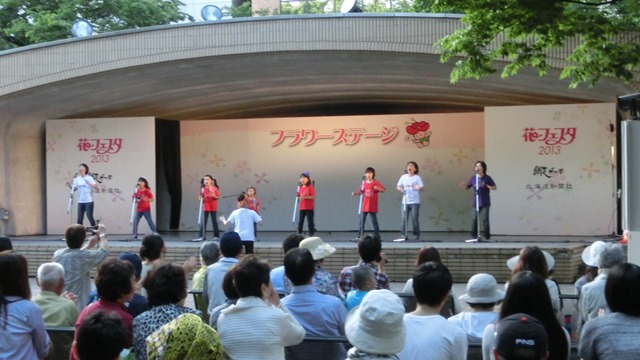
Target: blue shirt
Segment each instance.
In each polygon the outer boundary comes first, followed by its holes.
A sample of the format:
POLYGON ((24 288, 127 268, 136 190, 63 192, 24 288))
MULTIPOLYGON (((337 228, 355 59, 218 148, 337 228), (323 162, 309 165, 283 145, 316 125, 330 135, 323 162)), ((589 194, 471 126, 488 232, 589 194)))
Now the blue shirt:
POLYGON ((359 306, 362 301, 364 297, 368 292, 369 291, 365 291, 355 290, 356 289, 349 291, 346 298, 346 302, 347 310, 349 311, 355 307, 359 306))
POLYGON ((346 308, 340 300, 335 296, 320 294, 313 285, 303 285, 301 286, 294 286, 292 293, 282 299, 282 303, 302 326, 306 331, 308 336, 345 336, 344 328, 347 312, 346 308))
POLYGON ((207 312, 212 313, 215 307, 216 307, 226 302, 226 296, 222 288, 223 278, 230 267, 239 262, 239 259, 224 257, 217 262, 209 266, 206 270, 203 291, 203 298, 209 303, 207 312))
POLYGON ((17 359, 38 359, 42 358, 48 354, 50 349, 50 340, 45 328, 41 310, 35 304, 28 300, 14 296, 4 296, 8 303, 0 316, 2 316, 2 324, 5 321, 4 316, 6 310, 6 328, 0 330, 0 359, 14 360, 17 359))

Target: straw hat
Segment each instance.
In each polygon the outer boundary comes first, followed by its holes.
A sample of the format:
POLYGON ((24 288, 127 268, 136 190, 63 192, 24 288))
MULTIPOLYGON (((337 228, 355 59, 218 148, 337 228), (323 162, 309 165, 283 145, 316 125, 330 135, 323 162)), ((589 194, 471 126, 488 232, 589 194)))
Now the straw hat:
POLYGON ((467 293, 459 297, 460 300, 473 304, 488 304, 497 302, 503 300, 505 295, 504 291, 498 290, 497 287, 497 280, 490 274, 481 273, 473 276, 468 281, 466 289, 467 293))
MULTIPOLYGON (((547 270, 552 270, 555 264, 555 260, 552 255, 545 251, 542 251, 543 254, 545 258, 547 265, 547 270)), ((517 255, 507 260, 507 266, 511 271, 519 261, 519 255, 517 255)))
POLYGON ((336 249, 332 246, 326 243, 319 237, 310 237, 301 241, 299 245, 300 248, 307 249, 311 252, 314 260, 320 260, 325 258, 335 253, 336 249))
POLYGON ((405 310, 402 302, 398 296, 389 290, 384 289, 369 291, 359 306, 350 311, 347 316, 345 326, 346 337, 353 346, 361 351, 373 354, 394 355, 403 350, 405 341, 405 328, 403 320, 405 310))

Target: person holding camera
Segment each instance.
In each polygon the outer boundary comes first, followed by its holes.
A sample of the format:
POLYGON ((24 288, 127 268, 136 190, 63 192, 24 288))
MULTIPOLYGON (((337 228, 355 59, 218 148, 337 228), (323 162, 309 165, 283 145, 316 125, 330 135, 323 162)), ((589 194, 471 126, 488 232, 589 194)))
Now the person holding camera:
POLYGON ((86 245, 87 231, 82 225, 76 224, 68 227, 65 232, 65 239, 67 248, 57 250, 53 256, 53 261, 62 265, 64 269, 64 291, 68 291, 77 295, 78 300, 76 304, 77 309, 80 310, 89 303, 89 294, 91 290, 91 270, 95 268, 106 259, 109 254, 108 240, 104 235, 106 231, 106 227, 102 224, 98 224, 98 229, 91 232, 92 235, 86 245), (99 244, 98 249, 93 249, 99 244))
POLYGON ((385 265, 387 261, 385 254, 381 252, 381 241, 380 239, 370 235, 365 235, 358 240, 357 246, 357 250, 361 260, 356 265, 346 267, 342 270, 338 280, 339 287, 343 295, 345 295, 354 288, 352 280, 352 272, 355 267, 362 265, 370 267, 374 271, 376 282, 376 289, 390 289, 389 280, 385 272, 385 265))

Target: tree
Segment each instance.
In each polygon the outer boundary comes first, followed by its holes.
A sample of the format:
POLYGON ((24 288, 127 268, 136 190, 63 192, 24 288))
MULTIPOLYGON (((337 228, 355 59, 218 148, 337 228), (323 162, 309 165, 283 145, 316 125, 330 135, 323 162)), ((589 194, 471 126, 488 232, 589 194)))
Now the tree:
POLYGON ((569 79, 571 88, 581 83, 595 84, 603 77, 613 77, 629 83, 640 70, 640 2, 636 0, 417 0, 414 4, 414 10, 425 12, 447 12, 453 9, 464 14, 462 20, 466 27, 440 40, 437 44, 442 51, 441 61, 445 62, 459 56, 451 74, 451 82, 467 78, 479 78, 497 71, 496 61, 507 62, 502 71, 502 77, 516 75, 523 67, 534 67, 542 76, 549 71, 548 55, 550 51, 574 43, 575 47, 566 59, 568 64, 559 77, 569 79))
POLYGON ((173 23, 186 20, 195 21, 190 15, 180 11, 180 6, 185 5, 178 0, 5 0, 0 0, 0 48, 9 48, 62 39, 71 37, 70 29, 72 24, 79 19, 84 19, 91 24, 95 32, 99 33, 173 23))

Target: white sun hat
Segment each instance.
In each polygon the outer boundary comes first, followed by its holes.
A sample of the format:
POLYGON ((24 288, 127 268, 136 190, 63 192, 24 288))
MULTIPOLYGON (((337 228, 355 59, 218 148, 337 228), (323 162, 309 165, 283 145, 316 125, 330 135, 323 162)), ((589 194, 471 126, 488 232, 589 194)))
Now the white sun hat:
POLYGON ((361 351, 373 354, 388 355, 394 355, 403 350, 405 341, 405 328, 403 320, 405 311, 403 303, 396 294, 386 289, 369 291, 363 299, 360 305, 349 312, 346 319, 345 328, 346 337, 353 346, 361 351))
MULTIPOLYGON (((547 271, 552 270, 555 264, 555 260, 551 254, 545 251, 542 251, 543 254, 545 258, 547 265, 547 271)), ((507 266, 510 270, 514 270, 513 269, 518 262, 520 257, 521 256, 517 255, 507 260, 507 266)))
POLYGON ((497 302, 503 300, 505 295, 504 291, 498 290, 497 287, 497 281, 492 275, 484 273, 480 273, 471 277, 468 282, 466 289, 467 293, 459 297, 459 299, 471 304, 488 304, 497 302))
POLYGON ((300 248, 307 249, 311 252, 314 260, 320 260, 326 258, 336 252, 336 248, 326 243, 319 237, 310 237, 301 241, 299 245, 300 248))
POLYGON ((594 267, 598 267, 598 257, 606 247, 606 243, 602 241, 598 240, 584 249, 581 256, 584 263, 587 265, 594 267))

